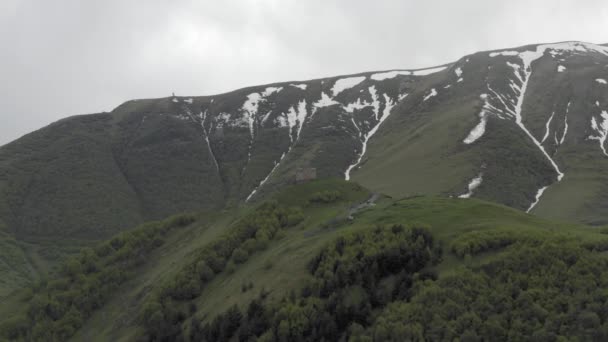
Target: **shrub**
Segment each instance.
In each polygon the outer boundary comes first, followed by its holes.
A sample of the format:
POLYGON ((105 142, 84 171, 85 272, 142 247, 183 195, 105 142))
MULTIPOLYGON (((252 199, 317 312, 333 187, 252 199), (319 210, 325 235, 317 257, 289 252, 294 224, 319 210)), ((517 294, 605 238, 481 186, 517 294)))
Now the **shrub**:
POLYGON ((239 248, 235 249, 232 255, 232 259, 233 259, 235 263, 239 264, 243 263, 247 260, 249 256, 247 252, 242 248, 239 248))
POLYGON ((326 190, 324 191, 316 192, 312 194, 308 200, 309 203, 330 203, 335 202, 341 199, 342 198, 342 194, 340 191, 336 190, 326 190))

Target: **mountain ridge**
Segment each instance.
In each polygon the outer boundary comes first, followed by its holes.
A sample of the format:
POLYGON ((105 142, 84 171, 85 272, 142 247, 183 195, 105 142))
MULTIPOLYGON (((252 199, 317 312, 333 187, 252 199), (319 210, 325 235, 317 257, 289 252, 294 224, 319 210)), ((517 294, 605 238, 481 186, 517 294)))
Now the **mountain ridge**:
POLYGON ((100 239, 147 220, 159 219, 181 211, 214 210, 239 206, 248 200, 254 202, 294 181, 295 171, 302 167, 315 167, 318 177, 348 178, 378 192, 398 198, 420 194, 476 197, 532 212, 550 218, 601 225, 608 222, 604 173, 608 168, 601 154, 605 138, 603 111, 608 107, 608 94, 600 80, 608 79, 606 46, 570 41, 477 52, 462 57, 454 62, 427 68, 372 71, 300 81, 275 82, 208 96, 183 96, 125 101, 110 112, 67 117, 0 147, 0 224, 4 231, 24 241, 71 237, 100 239), (483 123, 483 129, 467 139, 483 123), (536 57, 526 62, 521 55, 536 57), (566 176, 555 182, 562 171, 566 176))

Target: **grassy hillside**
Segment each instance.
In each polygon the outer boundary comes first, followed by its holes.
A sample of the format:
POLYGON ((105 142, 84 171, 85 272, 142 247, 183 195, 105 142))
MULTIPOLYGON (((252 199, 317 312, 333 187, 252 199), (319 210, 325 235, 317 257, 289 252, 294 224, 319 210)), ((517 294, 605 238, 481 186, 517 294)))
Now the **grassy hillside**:
MULTIPOLYGON (((324 249, 342 236, 373 231, 379 227, 421 227, 434 237, 440 258, 427 265, 440 279, 460 276, 461 272, 479 272, 483 265, 501 260, 513 248, 552 241, 565 241, 581 248, 595 258, 594 250, 604 250, 608 240, 601 229, 545 220, 511 208, 473 199, 456 199, 432 197, 412 197, 399 200, 371 194, 354 183, 332 180, 322 180, 289 188, 273 197, 273 204, 214 214, 202 214, 196 222, 184 228, 167 231, 162 244, 152 249, 134 265, 129 274, 94 310, 90 311, 74 333, 72 340, 132 340, 142 336, 152 337, 145 323, 157 309, 162 316, 155 321, 165 334, 208 334, 204 327, 209 322, 211 329, 214 318, 237 308, 245 311, 252 301, 261 300, 264 307, 283 306, 285 298, 299 301, 301 290, 316 279, 310 272, 310 263, 324 249), (257 218, 272 214, 287 215, 274 233, 264 238, 257 232, 271 228, 257 218), (221 254, 229 240, 232 246, 218 268, 208 259, 210 248, 221 254), (178 313, 177 325, 165 320, 178 313), (159 307, 152 304, 160 298, 159 307), (191 288, 193 280, 197 285, 191 288)), ((14 298, 2 305, 3 313, 19 307, 27 313, 28 296, 14 298)), ((395 275, 378 278, 379 284, 396 284, 405 271, 396 271, 395 275)), ((370 312, 366 326, 373 330, 376 315, 370 312)), ((14 329, 15 321, 4 322, 4 329, 14 329)), ((46 287, 51 297, 58 290, 46 287)), ((401 297, 391 297, 391 301, 404 301, 401 297)), ((326 302, 322 295, 318 300, 326 302)))

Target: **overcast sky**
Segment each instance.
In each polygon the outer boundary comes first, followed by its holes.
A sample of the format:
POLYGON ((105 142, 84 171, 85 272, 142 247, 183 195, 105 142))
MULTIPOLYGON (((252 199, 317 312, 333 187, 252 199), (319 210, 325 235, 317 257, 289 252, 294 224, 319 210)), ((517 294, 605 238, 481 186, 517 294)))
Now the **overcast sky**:
POLYGON ((128 99, 169 96, 173 91, 178 95, 209 95, 251 85, 395 68, 417 68, 446 63, 476 51, 512 47, 531 43, 576 40, 608 44, 608 0, 540 0, 480 1, 346 0, 238 0, 191 1, 149 0, 143 1, 115 0, 0 0, 0 145, 66 116, 111 110, 128 99))

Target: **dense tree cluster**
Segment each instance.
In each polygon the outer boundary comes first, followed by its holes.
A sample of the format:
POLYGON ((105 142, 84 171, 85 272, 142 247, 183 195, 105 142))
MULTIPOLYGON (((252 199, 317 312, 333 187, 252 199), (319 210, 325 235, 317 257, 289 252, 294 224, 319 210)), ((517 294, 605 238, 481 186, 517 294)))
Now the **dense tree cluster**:
POLYGON ((196 319, 192 319, 189 340, 226 341, 233 339, 244 341, 256 339, 263 341, 332 341, 348 336, 353 327, 371 324, 373 311, 395 300, 408 300, 411 286, 416 279, 434 279, 432 272, 421 272, 428 266, 438 261, 441 253, 440 248, 425 228, 405 228, 399 225, 386 228, 379 227, 362 232, 341 236, 315 256, 308 267, 314 278, 299 296, 293 293, 274 305, 265 303, 263 295, 249 304, 245 313, 235 306, 210 322, 203 325, 196 319))
POLYGON ((608 339, 608 262, 603 256, 580 246, 580 241, 550 240, 541 244, 515 243, 499 258, 476 268, 465 268, 438 281, 426 281, 416 285, 416 293, 409 302, 401 301, 390 304, 367 330, 359 330, 355 340, 364 341, 442 340, 479 341, 485 340, 502 341, 523 340, 546 341, 604 341, 608 339))
POLYGON ((162 286, 156 295, 149 299, 144 306, 141 316, 143 324, 146 330, 146 338, 150 340, 173 340, 183 335, 181 328, 182 323, 197 310, 190 301, 199 296, 208 282, 221 272, 230 272, 234 270, 236 264, 242 264, 255 252, 265 249, 271 240, 279 237, 282 229, 296 225, 304 219, 302 209, 295 207, 286 208, 273 201, 268 201, 240 220, 227 233, 217 240, 198 251, 193 261, 179 271, 172 281, 162 286))
POLYGON ((473 231, 463 234, 457 237, 450 243, 450 251, 460 257, 464 257, 467 255, 475 255, 484 252, 497 250, 508 246, 518 242, 525 242, 529 244, 538 244, 542 242, 544 238, 542 235, 532 232, 505 228, 507 229, 497 229, 473 231))
POLYGON ((338 190, 325 190, 317 192, 316 192, 312 194, 308 200, 309 203, 323 203, 323 204, 335 202, 339 200, 343 197, 342 193, 338 190))
POLYGON ((34 286, 26 316, 16 316, 5 322, 1 328, 2 335, 11 340, 46 341, 65 341, 78 329, 94 310, 100 308, 116 289, 130 277, 132 270, 143 263, 152 250, 163 244, 165 235, 173 228, 186 226, 196 219, 191 215, 176 215, 163 221, 147 223, 133 230, 125 232, 93 248, 86 248, 77 256, 66 261, 58 275, 51 280, 41 282, 34 286))

